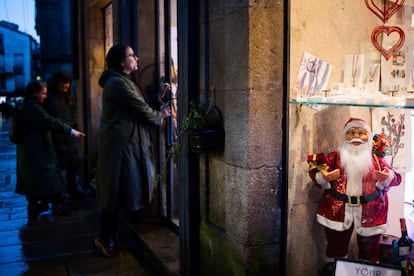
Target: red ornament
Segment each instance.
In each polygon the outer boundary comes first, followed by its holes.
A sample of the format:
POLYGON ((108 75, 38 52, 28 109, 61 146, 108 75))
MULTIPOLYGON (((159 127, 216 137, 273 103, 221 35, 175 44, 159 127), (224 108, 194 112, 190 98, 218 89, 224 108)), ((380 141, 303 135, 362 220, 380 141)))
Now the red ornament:
POLYGON ((374 46, 384 57, 387 60, 401 49, 405 41, 405 35, 404 31, 400 28, 396 26, 377 26, 373 31, 371 35, 371 40, 374 46), (397 33, 399 37, 399 38, 398 42, 389 49, 388 50, 384 49, 381 42, 379 41, 378 40, 378 36, 382 33, 388 35, 388 36, 392 33, 397 33))
POLYGON ((396 0, 392 1, 386 0, 380 0, 383 2, 382 5, 377 5, 375 0, 365 0, 365 3, 369 10, 373 13, 384 23, 386 23, 403 5, 405 1, 406 0, 396 0), (389 4, 387 6, 387 3, 391 3, 389 4))

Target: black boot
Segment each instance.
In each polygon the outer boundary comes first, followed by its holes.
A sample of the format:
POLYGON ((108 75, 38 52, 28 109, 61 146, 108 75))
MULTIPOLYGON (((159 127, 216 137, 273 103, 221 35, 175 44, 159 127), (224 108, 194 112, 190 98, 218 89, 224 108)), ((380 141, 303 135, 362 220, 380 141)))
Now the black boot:
POLYGON ((56 202, 52 204, 52 208, 53 214, 59 216, 63 216, 69 214, 70 210, 70 209, 67 202, 65 201, 61 201, 63 202, 56 202))
POLYGON ((29 219, 30 218, 36 218, 42 213, 49 210, 49 206, 48 203, 39 201, 29 201, 27 209, 29 219))
POLYGON ((62 194, 55 197, 52 203, 52 208, 53 214, 59 216, 63 216, 69 214, 70 210, 68 202, 64 194, 62 194))

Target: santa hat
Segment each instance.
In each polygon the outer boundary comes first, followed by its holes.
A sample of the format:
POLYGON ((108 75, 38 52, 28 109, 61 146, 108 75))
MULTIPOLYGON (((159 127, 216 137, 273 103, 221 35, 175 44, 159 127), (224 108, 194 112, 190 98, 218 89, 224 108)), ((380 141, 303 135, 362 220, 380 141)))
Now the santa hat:
POLYGON ((365 129, 368 133, 369 136, 373 136, 371 134, 371 129, 367 122, 362 119, 356 118, 350 118, 346 123, 344 127, 343 133, 345 136, 345 134, 349 129, 354 128, 361 128, 365 129))

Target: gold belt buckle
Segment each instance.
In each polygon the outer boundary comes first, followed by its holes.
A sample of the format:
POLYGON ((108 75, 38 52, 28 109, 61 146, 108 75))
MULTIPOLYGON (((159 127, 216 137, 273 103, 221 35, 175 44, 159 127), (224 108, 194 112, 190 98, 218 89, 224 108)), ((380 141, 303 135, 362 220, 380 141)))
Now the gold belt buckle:
POLYGON ((360 196, 355 196, 347 195, 348 199, 348 203, 350 207, 357 207, 361 205, 360 198, 360 196), (352 202, 352 198, 356 198, 357 200, 357 202, 355 203, 352 202))

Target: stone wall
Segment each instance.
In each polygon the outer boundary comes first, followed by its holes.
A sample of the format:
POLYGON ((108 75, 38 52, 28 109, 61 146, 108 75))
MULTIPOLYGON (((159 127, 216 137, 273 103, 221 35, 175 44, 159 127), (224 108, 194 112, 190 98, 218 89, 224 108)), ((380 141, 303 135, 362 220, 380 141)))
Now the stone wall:
MULTIPOLYGON (((276 201, 280 191, 281 146, 283 139, 282 119, 283 101, 283 8, 282 1, 275 1, 271 3, 244 1, 224 1, 214 0, 209 2, 209 20, 202 23, 209 24, 209 38, 210 85, 216 88, 217 104, 223 112, 226 133, 224 154, 208 155, 208 163, 201 159, 202 169, 202 187, 201 191, 202 217, 200 236, 201 272, 205 275, 270 275, 278 272, 280 268, 279 258, 281 249, 280 239, 281 225, 280 209, 276 201), (209 171, 208 183, 203 180, 209 171)), ((202 24, 201 29, 206 29, 202 24)))
POLYGON ((99 78, 105 68, 105 59, 104 22, 104 14, 101 10, 108 4, 107 0, 103 1, 80 1, 84 5, 80 8, 88 14, 82 19, 85 20, 87 29, 82 32, 84 36, 80 37, 80 41, 86 40, 85 48, 81 48, 81 52, 80 59, 88 57, 87 62, 81 59, 80 64, 85 65, 80 68, 80 83, 82 83, 82 88, 86 89, 89 93, 89 102, 82 103, 87 106, 88 116, 86 117, 88 129, 87 128, 88 143, 86 155, 88 162, 87 174, 92 177, 94 168, 96 167, 98 137, 97 133, 98 131, 102 106, 101 101, 102 89, 98 83, 99 78))

